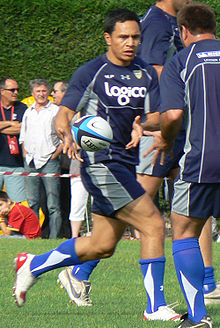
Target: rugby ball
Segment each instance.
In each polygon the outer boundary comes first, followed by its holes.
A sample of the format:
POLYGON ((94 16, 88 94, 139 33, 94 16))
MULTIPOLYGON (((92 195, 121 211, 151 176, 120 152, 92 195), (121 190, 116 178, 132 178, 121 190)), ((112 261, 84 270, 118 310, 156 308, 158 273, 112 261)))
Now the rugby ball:
POLYGON ((113 133, 111 127, 108 122, 99 116, 86 115, 78 119, 74 122, 72 127, 72 131, 74 142, 78 144, 83 150, 95 152, 108 148, 113 138, 113 133))

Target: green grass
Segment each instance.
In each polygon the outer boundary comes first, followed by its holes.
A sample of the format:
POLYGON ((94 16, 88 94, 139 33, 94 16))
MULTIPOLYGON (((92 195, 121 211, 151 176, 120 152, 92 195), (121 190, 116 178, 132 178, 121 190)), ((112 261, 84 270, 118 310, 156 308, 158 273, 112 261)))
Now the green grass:
MULTIPOLYGON (((57 277, 60 269, 49 272, 43 275, 36 285, 34 285, 27 295, 27 301, 24 307, 19 308, 14 304, 14 300, 11 296, 14 279, 13 259, 20 251, 27 251, 36 254, 40 254, 49 250, 60 244, 61 240, 0 240, 0 255, 1 259, 0 272, 0 282, 1 286, 0 301, 0 327, 9 328, 43 328, 98 327, 105 328, 127 327, 131 328, 136 327, 158 328, 161 327, 173 327, 176 325, 171 322, 151 322, 142 320, 142 313, 146 306, 146 295, 144 290, 142 276, 138 262, 139 254, 140 242, 136 241, 122 240, 119 244, 116 253, 112 258, 104 260, 100 263, 91 276, 92 286, 91 297, 95 306, 88 308, 79 308, 72 304, 68 304, 68 297, 64 290, 61 290, 56 283, 57 277)), ((171 249, 171 240, 166 240, 166 255, 167 259, 165 277, 165 293, 167 302, 170 303, 176 301, 180 302, 176 310, 183 314, 186 310, 186 306, 177 281, 172 260, 171 249)), ((216 279, 220 281, 220 245, 214 243, 213 255, 216 272, 216 279)), ((216 328, 220 326, 220 317, 219 304, 207 306, 208 314, 212 316, 216 328)))

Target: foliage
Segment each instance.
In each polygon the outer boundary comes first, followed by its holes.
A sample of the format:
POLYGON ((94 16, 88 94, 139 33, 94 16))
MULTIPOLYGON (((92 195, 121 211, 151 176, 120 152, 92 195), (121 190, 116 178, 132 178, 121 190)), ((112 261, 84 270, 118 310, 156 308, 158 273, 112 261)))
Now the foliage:
MULTIPOLYGON (((28 251, 38 255, 60 245, 61 240, 13 240, 5 239, 0 241, 0 255, 1 259, 0 274, 1 286, 0 301, 1 327, 8 328, 49 328, 53 327, 64 328, 80 327, 107 328, 141 327, 154 328, 171 328, 176 325, 172 322, 147 322, 142 320, 142 313, 146 306, 146 294, 144 290, 142 276, 138 261, 139 255, 140 241, 121 240, 114 256, 110 259, 102 260, 94 271, 91 276, 92 287, 91 296, 94 306, 89 308, 79 307, 68 303, 68 297, 64 290, 60 290, 56 284, 57 276, 61 269, 57 269, 42 275, 37 284, 33 286, 27 295, 27 302, 24 307, 19 308, 15 305, 11 296, 12 292, 12 287, 14 279, 13 259, 20 251, 28 251)), ((186 305, 179 287, 176 276, 172 258, 172 244, 170 240, 166 240, 165 247, 166 256, 165 287, 165 291, 166 299, 169 304, 178 301, 179 305, 174 309, 183 314, 186 310, 186 305)), ((219 304, 214 304, 207 307, 208 314, 212 316, 216 328, 220 326, 220 319, 219 304)), ((214 243, 213 256, 216 273, 216 279, 220 278, 219 268, 220 258, 220 252, 219 245, 214 243)))
MULTIPOLYGON (((103 38, 102 25, 104 18, 109 11, 120 7, 126 7, 137 12, 140 17, 145 13, 147 9, 153 2, 152 0, 138 0, 134 1, 128 0, 83 0, 79 1, 67 0, 25 0, 21 1, 7 0, 0 0, 0 28, 1 32, 0 37, 1 50, 0 59, 1 64, 0 69, 0 78, 7 76, 11 76, 18 80, 21 90, 21 98, 28 96, 30 92, 28 86, 29 80, 36 78, 46 78, 52 83, 60 79, 69 79, 76 68, 80 65, 105 51, 105 43, 103 38)), ((217 16, 220 17, 218 0, 207 0, 216 11, 217 16)))

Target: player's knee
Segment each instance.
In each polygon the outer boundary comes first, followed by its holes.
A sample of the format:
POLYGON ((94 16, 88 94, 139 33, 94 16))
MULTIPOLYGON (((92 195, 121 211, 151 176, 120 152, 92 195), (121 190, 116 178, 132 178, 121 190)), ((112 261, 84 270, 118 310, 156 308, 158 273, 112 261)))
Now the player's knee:
POLYGON ((115 246, 109 245, 100 245, 98 248, 97 245, 95 251, 99 259, 100 258, 106 258, 110 257, 114 254, 115 248, 115 246))

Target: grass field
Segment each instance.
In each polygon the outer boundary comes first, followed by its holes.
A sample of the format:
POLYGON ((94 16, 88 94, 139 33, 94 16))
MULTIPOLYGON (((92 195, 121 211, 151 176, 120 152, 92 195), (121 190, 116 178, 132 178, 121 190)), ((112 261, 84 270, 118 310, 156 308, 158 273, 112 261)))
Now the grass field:
MULTIPOLYGON (((0 301, 0 328, 50 328, 55 327, 59 328, 82 327, 120 328, 127 327, 131 328, 138 327, 156 328, 163 327, 175 327, 175 324, 171 322, 151 322, 142 320, 142 313, 146 306, 146 297, 143 285, 142 275, 138 264, 140 243, 139 241, 121 240, 114 256, 101 262, 91 276, 92 286, 91 297, 94 303, 94 307, 80 308, 68 303, 68 297, 64 290, 59 289, 56 282, 59 269, 44 274, 40 280, 32 288, 27 295, 27 302, 25 306, 20 309, 16 306, 12 297, 12 288, 14 280, 13 258, 21 251, 26 251, 38 254, 45 252, 55 247, 60 244, 61 240, 44 240, 0 240, 0 255, 1 259, 0 272, 0 282, 1 286, 0 301)), ((183 314, 186 310, 186 306, 177 281, 172 260, 171 249, 172 241, 166 240, 166 254, 167 260, 165 276, 165 293, 167 302, 172 303, 178 301, 179 305, 177 306, 176 310, 183 314)), ((207 306, 208 312, 212 317, 216 328, 220 328, 220 304, 216 304, 207 306)), ((214 243, 213 255, 216 272, 216 279, 220 281, 220 244, 214 243)))

